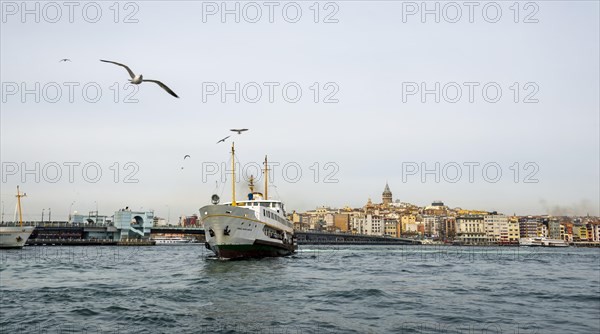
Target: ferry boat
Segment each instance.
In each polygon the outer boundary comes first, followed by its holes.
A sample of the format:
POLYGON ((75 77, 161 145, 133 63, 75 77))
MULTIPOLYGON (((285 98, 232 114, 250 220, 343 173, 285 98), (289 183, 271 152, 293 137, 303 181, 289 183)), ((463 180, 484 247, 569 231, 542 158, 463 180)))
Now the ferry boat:
POLYGON ((563 240, 557 239, 550 239, 543 237, 535 237, 531 238, 519 238, 519 246, 538 247, 569 247, 568 243, 563 240))
POLYGON ((152 240, 156 242, 155 245, 181 245, 194 244, 198 243, 195 239, 176 236, 157 236, 152 238, 152 240))
POLYGON ((36 227, 30 226, 23 226, 22 218, 21 201, 21 197, 25 197, 27 194, 21 194, 18 185, 17 188, 17 201, 19 216, 19 226, 0 226, 0 248, 21 248, 23 247, 35 228, 36 227))
POLYGON ((264 169, 265 184, 263 194, 254 190, 254 178, 250 176, 248 199, 238 202, 235 198, 235 147, 232 143, 232 201, 220 204, 218 195, 212 195, 212 204, 200 208, 200 218, 205 228, 206 247, 215 253, 218 258, 224 259, 252 258, 285 256, 293 254, 297 247, 294 235, 293 223, 287 219, 284 204, 278 200, 272 200, 268 198, 268 177, 267 160, 265 156, 264 169))

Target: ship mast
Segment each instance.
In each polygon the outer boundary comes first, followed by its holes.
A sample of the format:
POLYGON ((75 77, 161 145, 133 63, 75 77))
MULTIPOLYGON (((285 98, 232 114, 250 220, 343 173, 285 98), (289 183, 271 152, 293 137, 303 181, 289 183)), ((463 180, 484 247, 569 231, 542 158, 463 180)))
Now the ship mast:
POLYGON ((21 197, 25 197, 27 195, 25 194, 20 194, 19 186, 17 186, 17 196, 16 196, 18 200, 17 203, 18 203, 19 219, 20 224, 21 228, 23 224, 22 218, 21 201, 21 197))
POLYGON ((265 154, 264 167, 264 172, 265 176, 264 185, 264 200, 268 200, 268 174, 267 161, 267 157, 265 154))
POLYGON ((235 155, 234 142, 232 142, 232 152, 231 150, 232 156, 232 204, 230 205, 235 206, 237 205, 235 198, 235 155))
POLYGON ((249 188, 251 193, 253 194, 254 192, 254 179, 253 175, 251 175, 249 181, 249 188))

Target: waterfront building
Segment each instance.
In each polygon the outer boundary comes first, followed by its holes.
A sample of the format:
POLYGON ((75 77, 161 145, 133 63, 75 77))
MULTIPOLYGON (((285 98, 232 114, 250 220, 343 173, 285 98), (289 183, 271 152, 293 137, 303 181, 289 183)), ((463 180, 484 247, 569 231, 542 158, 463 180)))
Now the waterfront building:
POLYGON ((424 236, 425 232, 425 228, 423 223, 422 222, 418 222, 416 225, 417 227, 417 231, 418 235, 423 236, 424 236))
POLYGON ((587 236, 588 241, 599 242, 600 242, 600 223, 596 222, 592 223, 590 223, 586 224, 587 236))
POLYGON ((517 217, 511 217, 508 221, 508 242, 512 244, 518 244, 520 236, 519 222, 518 221, 517 217))
POLYGON ((384 230, 385 228, 384 234, 387 236, 399 238, 401 236, 400 231, 401 233, 401 228, 400 224, 397 219, 391 218, 384 218, 384 230))
POLYGON ((355 215, 351 217, 350 218, 350 231, 355 234, 362 234, 362 229, 363 223, 362 218, 364 218, 364 216, 360 214, 359 215, 355 215))
POLYGON ((460 216, 483 216, 489 213, 486 211, 475 210, 471 210, 461 209, 460 208, 456 210, 457 215, 460 216))
POLYGON ((441 237, 446 240, 447 239, 453 239, 456 235, 456 217, 444 217, 442 223, 442 228, 440 232, 441 237))
POLYGON ((384 228, 383 219, 381 216, 377 216, 369 215, 367 221, 368 227, 370 231, 370 235, 378 235, 380 236, 384 234, 384 228))
POLYGON ((374 215, 370 214, 359 216, 354 216, 352 219, 352 230, 359 234, 372 235, 384 235, 384 231, 383 220, 381 216, 374 215))
POLYGON ((407 223, 409 224, 405 224, 401 225, 401 233, 403 236, 412 235, 417 235, 418 233, 418 227, 417 223, 407 223))
POLYGON ((349 230, 350 228, 350 217, 351 215, 347 213, 339 213, 333 215, 333 219, 334 225, 335 228, 341 230, 339 231, 345 232, 349 230))
POLYGON ((564 226, 561 234, 561 226, 562 226, 557 218, 553 218, 548 221, 548 237, 551 239, 564 239, 564 226))
POLYGON ((322 219, 325 223, 325 227, 328 229, 332 229, 330 228, 334 227, 334 213, 332 213, 328 212, 330 213, 325 213, 322 218, 322 219))
POLYGON ((486 244, 486 233, 484 219, 482 215, 466 215, 464 216, 458 216, 456 219, 456 223, 457 229, 456 233, 458 241, 464 244, 486 244))
POLYGON ((588 241, 588 236, 587 227, 584 225, 576 225, 574 226, 573 227, 573 241, 588 241))
POLYGON ((426 206, 423 210, 423 214, 425 215, 438 216, 444 216, 448 214, 449 208, 441 201, 434 201, 430 206, 426 206))
POLYGON ((537 231, 538 225, 538 220, 530 216, 523 218, 519 219, 520 237, 521 238, 530 238, 537 237, 538 235, 537 231))
POLYGON ((409 229, 408 225, 415 225, 414 231, 416 232, 416 215, 409 214, 407 215, 403 215, 400 217, 401 227, 402 232, 409 231, 409 229))
POLYGON ((488 242, 495 243, 500 243, 504 244, 509 243, 509 227, 508 218, 504 215, 493 212, 489 214, 484 216, 485 229, 488 242))
POLYGON ((423 215, 422 220, 424 228, 424 235, 428 236, 429 237, 438 238, 440 233, 440 227, 442 224, 443 217, 442 216, 434 215, 423 215))
POLYGON ((564 229, 564 240, 568 242, 573 242, 573 223, 567 221, 561 223, 564 229))
POLYGON ((541 222, 537 224, 536 235, 538 237, 548 237, 548 230, 547 223, 541 222))

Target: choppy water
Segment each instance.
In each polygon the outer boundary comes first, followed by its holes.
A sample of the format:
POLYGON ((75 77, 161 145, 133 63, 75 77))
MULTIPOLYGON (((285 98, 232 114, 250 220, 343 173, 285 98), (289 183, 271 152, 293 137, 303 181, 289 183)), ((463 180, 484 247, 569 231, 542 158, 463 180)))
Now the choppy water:
POLYGON ((2 250, 0 269, 1 300, 0 333, 350 333, 599 333, 600 327, 600 250, 577 248, 562 249, 394 246, 305 246, 293 257, 242 261, 219 261, 209 257, 202 245, 153 247, 27 247, 22 250, 2 250))

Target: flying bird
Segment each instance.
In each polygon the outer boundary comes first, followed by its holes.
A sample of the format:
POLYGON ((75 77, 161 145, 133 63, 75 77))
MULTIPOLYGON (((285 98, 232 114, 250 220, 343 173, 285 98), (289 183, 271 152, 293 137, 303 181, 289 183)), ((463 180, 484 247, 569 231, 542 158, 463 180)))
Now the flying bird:
POLYGON ((66 61, 71 62, 71 60, 67 58, 65 58, 58 61, 61 62, 68 62, 66 61))
POLYGON ((230 129, 230 131, 237 132, 239 134, 241 134, 243 132, 248 131, 248 129, 230 129))
POLYGON ((217 144, 221 142, 226 142, 224 141, 230 137, 231 136, 228 136, 218 141, 217 144))
POLYGON ((171 89, 161 82, 157 80, 143 79, 143 75, 135 75, 131 69, 127 66, 123 64, 112 61, 104 60, 100 60, 100 61, 117 65, 125 68, 129 74, 131 78, 129 81, 133 84, 137 85, 143 82, 152 82, 157 84, 171 95, 177 98, 179 98, 171 89))
POLYGON ((185 155, 184 157, 184 161, 187 157, 188 158, 192 157, 189 155, 185 155))

